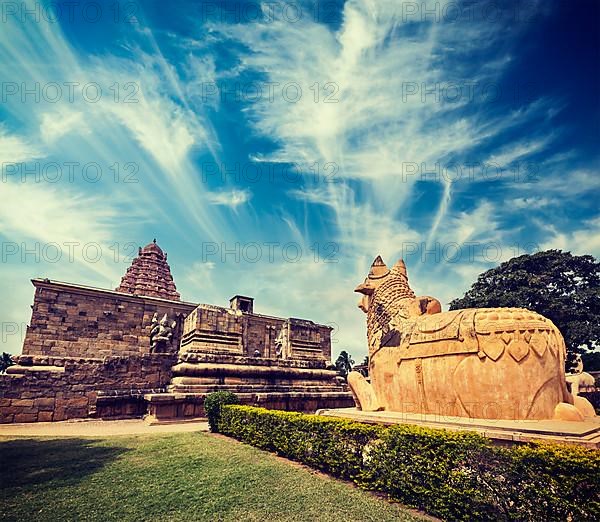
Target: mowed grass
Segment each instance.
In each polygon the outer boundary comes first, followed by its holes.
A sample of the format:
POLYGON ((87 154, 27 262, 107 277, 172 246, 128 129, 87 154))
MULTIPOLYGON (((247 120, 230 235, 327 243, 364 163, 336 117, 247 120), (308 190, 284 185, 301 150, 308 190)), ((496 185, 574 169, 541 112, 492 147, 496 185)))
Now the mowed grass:
POLYGON ((0 438, 0 519, 24 521, 189 521, 194 520, 277 521, 406 521, 423 519, 417 515, 355 487, 236 441, 205 433, 180 433, 182 434, 125 436, 102 439, 62 438, 0 438))

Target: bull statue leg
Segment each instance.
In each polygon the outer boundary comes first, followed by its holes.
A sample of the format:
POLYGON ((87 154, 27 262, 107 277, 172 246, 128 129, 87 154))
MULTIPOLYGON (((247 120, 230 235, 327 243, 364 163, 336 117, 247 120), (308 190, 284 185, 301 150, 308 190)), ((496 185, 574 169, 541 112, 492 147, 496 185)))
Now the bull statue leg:
POLYGON ((378 411, 383 409, 379 402, 371 385, 361 373, 352 370, 348 375, 347 381, 358 409, 369 412, 378 411))

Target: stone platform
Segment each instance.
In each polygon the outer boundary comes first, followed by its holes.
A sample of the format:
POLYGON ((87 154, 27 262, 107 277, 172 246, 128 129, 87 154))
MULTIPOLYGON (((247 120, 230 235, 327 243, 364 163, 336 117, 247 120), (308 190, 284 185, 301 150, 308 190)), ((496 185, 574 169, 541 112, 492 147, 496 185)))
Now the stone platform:
POLYGON ((546 420, 508 420, 478 419, 437 415, 379 411, 375 412, 366 412, 351 408, 340 408, 336 409, 321 409, 317 411, 318 415, 347 419, 352 421, 383 425, 406 424, 460 431, 472 431, 491 439, 496 443, 503 444, 515 444, 535 441, 540 442, 553 442, 579 444, 596 449, 600 449, 600 418, 588 419, 583 422, 577 422, 546 420))
MULTIPOLYGON (((232 389, 241 404, 271 409, 312 413, 325 405, 345 405, 353 400, 347 391, 334 391, 324 392, 312 390, 296 391, 291 390, 266 392, 262 391, 242 392, 232 389)), ((204 401, 208 393, 171 393, 149 394, 144 396, 148 409, 148 413, 143 420, 150 425, 202 420, 206 418, 204 407, 204 401)), ((224 391, 220 387, 217 391, 224 391)))
POLYGON ((237 396, 241 404, 273 409, 311 413, 323 408, 343 408, 354 404, 351 393, 339 379, 335 371, 327 369, 323 360, 282 359, 188 352, 180 355, 179 362, 172 368, 173 376, 165 393, 149 393, 144 396, 148 413, 145 420, 151 424, 205 418, 204 401, 209 392, 230 391, 237 396))

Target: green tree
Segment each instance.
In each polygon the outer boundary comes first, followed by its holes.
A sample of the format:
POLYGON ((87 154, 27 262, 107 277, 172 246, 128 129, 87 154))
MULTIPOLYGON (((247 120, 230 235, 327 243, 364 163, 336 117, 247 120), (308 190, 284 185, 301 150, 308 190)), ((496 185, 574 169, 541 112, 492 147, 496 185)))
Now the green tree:
POLYGON ((577 256, 558 250, 550 250, 528 255, 524 255, 511 259, 497 267, 482 273, 463 297, 453 300, 450 304, 450 309, 490 307, 523 307, 538 312, 553 321, 563 334, 571 358, 576 353, 583 353, 600 347, 600 265, 592 255, 577 256))
POLYGON ((365 356, 361 364, 360 365, 360 369, 357 370, 365 377, 369 376, 368 368, 369 362, 369 355, 365 356))
POLYGON ((14 365, 15 364, 13 360, 12 361, 12 356, 8 353, 4 352, 3 351, 2 356, 0 359, 0 374, 5 373, 6 369, 10 366, 14 365))
POLYGON ((346 380, 349 372, 352 371, 352 368, 355 363, 351 355, 349 355, 347 351, 342 351, 335 362, 335 366, 337 370, 342 376, 346 380))
POLYGON ((600 371, 600 350, 596 349, 598 350, 588 353, 582 354, 582 360, 583 366, 585 371, 600 371))

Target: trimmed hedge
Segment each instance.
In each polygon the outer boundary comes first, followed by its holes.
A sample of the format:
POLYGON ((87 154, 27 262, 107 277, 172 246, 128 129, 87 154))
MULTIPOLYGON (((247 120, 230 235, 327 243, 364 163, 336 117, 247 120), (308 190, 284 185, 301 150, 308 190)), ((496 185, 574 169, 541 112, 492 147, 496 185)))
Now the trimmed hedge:
POLYGON ((223 405, 230 405, 239 404, 239 401, 237 397, 233 392, 221 391, 219 392, 212 392, 205 396, 204 407, 208 420, 209 426, 211 432, 219 432, 219 421, 221 414, 223 405))
POLYGON ((299 413, 270 410, 246 406, 223 406, 218 431, 242 441, 354 482, 363 488, 387 493, 390 498, 447 520, 562 520, 585 521, 600 520, 600 452, 579 446, 543 443, 527 444, 505 448, 494 446, 488 439, 471 432, 458 432, 407 425, 387 427, 299 413))

